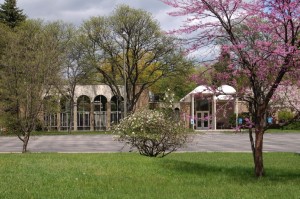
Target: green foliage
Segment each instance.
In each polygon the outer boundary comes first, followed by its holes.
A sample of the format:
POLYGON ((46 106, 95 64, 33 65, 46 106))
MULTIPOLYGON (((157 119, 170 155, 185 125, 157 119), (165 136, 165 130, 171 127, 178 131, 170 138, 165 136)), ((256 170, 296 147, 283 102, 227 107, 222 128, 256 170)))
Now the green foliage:
POLYGON ((279 121, 283 121, 285 122, 289 121, 294 118, 294 113, 290 112, 292 111, 286 110, 282 110, 278 112, 278 119, 279 121))
POLYGON ((158 94, 163 94, 166 88, 170 88, 174 93, 174 97, 175 101, 178 101, 197 86, 198 85, 194 82, 190 82, 192 81, 188 78, 193 74, 192 66, 186 71, 181 73, 174 76, 166 77, 162 78, 155 83, 150 89, 153 93, 158 94))
MULTIPOLYGON (((11 29, 9 29, 9 27, 4 24, 0 23, 0 57, 2 56, 6 45, 7 45, 10 36, 9 36, 11 33, 11 29)), ((0 64, 0 71, 1 69, 1 62, 0 64)))
POLYGON ((11 28, 13 28, 17 26, 22 22, 26 20, 26 16, 27 15, 23 14, 23 10, 19 9, 16 4, 16 0, 5 0, 3 4, 0 5, 0 22, 5 24, 11 28))
MULTIPOLYGON (((246 125, 246 119, 249 119, 250 118, 249 113, 246 112, 238 114, 238 119, 241 118, 243 119, 243 123, 241 124, 237 124, 240 125, 246 125)), ((235 127, 236 126, 236 122, 239 122, 237 121, 236 120, 236 114, 231 114, 233 115, 230 115, 229 119, 229 123, 230 125, 235 127)))
POLYGON ((295 121, 291 123, 286 126, 283 127, 284 130, 300 130, 300 121, 295 121))
POLYGON ((175 99, 174 98, 175 96, 174 91, 173 93, 169 87, 168 89, 164 91, 164 97, 162 102, 162 106, 163 106, 161 110, 162 110, 167 117, 172 117, 173 113, 173 104, 175 99))
MULTIPOLYGON (((54 108, 43 103, 46 96, 49 96, 51 88, 60 82, 60 69, 65 40, 64 36, 66 35, 62 24, 58 23, 50 23, 46 24, 37 20, 28 20, 14 29, 5 47, 4 53, 0 60, 2 65, 0 76, 0 92, 3 114, 1 114, 6 127, 11 132, 15 133, 22 140, 24 144, 28 142, 30 134, 35 128, 40 117, 43 105, 47 108, 54 108)), ((23 150, 26 148, 25 144, 23 150)))
POLYGON ((83 35, 87 37, 87 42, 86 51, 88 54, 89 66, 93 66, 96 70, 103 82, 111 87, 115 95, 121 95, 122 91, 119 85, 123 85, 126 80, 126 87, 128 111, 133 111, 142 92, 147 90, 161 79, 169 77, 185 76, 192 66, 189 60, 183 55, 182 51, 179 47, 178 40, 162 32, 156 20, 154 20, 150 13, 140 9, 135 9, 125 5, 121 5, 115 9, 111 16, 105 17, 93 17, 84 23, 81 29, 83 35))
POLYGON ((187 139, 187 130, 184 125, 178 122, 176 123, 169 117, 164 112, 157 110, 140 110, 122 120, 113 130, 114 134, 118 135, 118 140, 123 141, 132 146, 137 148, 141 155, 155 157, 159 156, 163 157, 168 154, 176 150, 181 147, 186 143, 187 139))

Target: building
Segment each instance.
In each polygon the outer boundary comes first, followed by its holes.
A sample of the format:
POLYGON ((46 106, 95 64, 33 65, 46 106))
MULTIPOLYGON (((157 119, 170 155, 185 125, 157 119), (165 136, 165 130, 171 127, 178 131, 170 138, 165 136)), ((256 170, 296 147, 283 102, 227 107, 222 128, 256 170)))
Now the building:
MULTIPOLYGON (((80 85, 76 86, 74 99, 74 106, 70 107, 70 103, 67 97, 60 96, 56 103, 59 107, 54 111, 44 113, 44 127, 48 130, 56 130, 61 131, 71 129, 75 131, 79 130, 90 131, 110 129, 111 126, 119 122, 123 115, 123 97, 115 96, 108 85, 80 85), (72 107, 73 115, 70 112, 72 107)), ((224 85, 214 90, 208 86, 200 85, 181 99, 179 103, 175 103, 173 107, 176 118, 181 118, 185 123, 187 127, 192 127, 199 130, 209 130, 235 128, 238 114, 247 111, 246 106, 236 98, 236 92, 234 88, 228 85, 224 85)), ((152 101, 151 94, 146 90, 141 96, 135 108, 138 109, 144 107, 160 107, 160 104, 152 101)))
MULTIPOLYGON (((59 107, 53 112, 44 113, 44 127, 48 130, 58 130, 58 131, 71 129, 75 131, 80 130, 90 131, 110 129, 111 126, 119 122, 123 115, 123 98, 114 95, 108 85, 77 85, 75 92, 74 100, 75 104, 72 108, 74 114, 71 117, 71 109, 70 104, 66 97, 60 96, 56 103, 59 107)), ((232 87, 228 85, 223 85, 215 89, 205 85, 200 85, 193 90, 181 99, 179 103, 174 103, 173 107, 176 118, 184 121, 187 128, 192 128, 200 130, 232 129, 240 125, 238 116, 243 113, 248 113, 248 107, 246 102, 239 100, 236 94, 236 90, 232 87)), ((299 88, 294 87, 280 87, 276 95, 279 100, 270 102, 270 116, 267 117, 273 117, 272 123, 278 124, 278 110, 289 110, 294 114, 293 110, 300 110, 299 88)), ((155 98, 151 92, 145 91, 141 96, 136 105, 136 109, 143 108, 164 108, 162 103, 155 101, 155 98)))
POLYGON ((193 90, 180 100, 181 117, 186 123, 186 125, 198 130, 206 130, 227 129, 234 128, 238 125, 237 122, 238 114, 247 111, 247 108, 244 102, 239 101, 236 95, 236 90, 232 87, 227 85, 223 85, 215 89, 205 85, 200 85, 193 90))
MULTIPOLYGON (((80 85, 76 86, 74 100, 74 106, 70 107, 70 102, 67 97, 60 95, 56 102, 58 106, 55 111, 48 112, 44 112, 44 127, 48 130, 58 130, 58 131, 71 129, 75 131, 80 130, 90 131, 99 130, 105 130, 110 128, 112 124, 118 123, 123 116, 124 105, 123 102, 123 97, 120 97, 113 94, 109 86, 101 84, 103 85, 80 85), (72 117, 71 111, 72 107, 73 113, 72 117)), ((147 91, 141 95, 139 100, 136 105, 137 109, 148 105, 148 101, 149 97, 147 91)), ((50 99, 51 95, 46 98, 50 99)))

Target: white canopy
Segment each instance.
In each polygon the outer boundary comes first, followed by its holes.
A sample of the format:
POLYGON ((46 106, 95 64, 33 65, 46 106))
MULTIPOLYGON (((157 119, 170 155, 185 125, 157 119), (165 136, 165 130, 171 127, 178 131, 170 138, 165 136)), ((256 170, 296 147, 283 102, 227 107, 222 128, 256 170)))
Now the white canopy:
POLYGON ((217 99, 222 100, 229 100, 233 98, 229 95, 233 95, 236 94, 236 90, 231 86, 227 85, 223 85, 219 87, 215 90, 212 88, 208 86, 204 85, 200 85, 193 90, 180 100, 180 102, 191 102, 191 94, 202 94, 208 96, 215 94, 217 95, 217 99))
POLYGON ((236 94, 236 90, 231 86, 227 85, 223 85, 219 87, 218 86, 217 91, 221 94, 228 95, 232 95, 236 94))

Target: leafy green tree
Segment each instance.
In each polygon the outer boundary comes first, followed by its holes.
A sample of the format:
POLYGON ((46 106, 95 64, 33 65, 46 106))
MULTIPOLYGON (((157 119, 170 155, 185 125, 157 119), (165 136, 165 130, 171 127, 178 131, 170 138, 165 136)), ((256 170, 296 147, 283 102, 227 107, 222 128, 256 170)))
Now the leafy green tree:
POLYGON ((89 48, 87 50, 90 61, 90 65, 94 66, 102 77, 103 82, 108 85, 117 96, 121 96, 123 92, 121 85, 126 84, 126 94, 127 108, 129 112, 134 111, 135 105, 142 93, 156 83, 160 79, 172 76, 177 76, 181 74, 185 74, 191 66, 189 62, 184 57, 179 49, 179 45, 174 38, 169 37, 162 32, 158 24, 149 13, 139 9, 134 9, 127 6, 119 6, 110 17, 94 17, 84 23, 82 28, 83 34, 87 36, 90 42, 89 48))
MULTIPOLYGON (((11 38, 12 32, 11 34, 11 29, 4 24, 0 23, 0 58, 3 56, 4 52, 5 49, 8 42, 11 38)), ((2 115, 3 115, 5 100, 3 95, 1 91, 2 91, 3 87, 0 86, 0 130, 1 132, 1 129, 4 129, 4 122, 2 117, 1 116, 2 115)), ((2 73, 4 65, 3 64, 1 58, 0 60, 0 74, 2 73)), ((1 78, 0 81, 1 83, 1 78)))
MULTIPOLYGON (((11 30, 4 24, 1 24, 0 22, 0 57, 3 53, 4 49, 7 44, 8 39, 7 38, 9 37, 10 33, 11 30)), ((0 69, 1 71, 1 67, 0 65, 0 69)))
MULTIPOLYGON (((83 37, 75 27, 69 27, 70 39, 66 46, 65 54, 65 58, 63 64, 63 68, 62 72, 63 72, 64 87, 59 88, 61 94, 66 98, 69 103, 69 107, 73 107, 75 102, 74 103, 75 90, 77 85, 80 84, 91 83, 91 73, 94 72, 86 59, 85 53, 86 37, 83 37)), ((73 108, 70 108, 70 114, 69 127, 71 127, 74 122, 73 119, 73 108)), ((71 132, 71 128, 69 128, 68 131, 71 132)))
POLYGON ((163 98, 166 88, 168 88, 174 92, 174 101, 178 101, 197 86, 195 82, 191 81, 191 79, 194 69, 190 68, 192 69, 185 74, 179 74, 175 76, 173 76, 162 78, 155 83, 150 89, 155 95, 159 95, 159 99, 163 99, 163 98))
POLYGON ((17 6, 17 1, 15 0, 5 0, 3 4, 0 5, 0 22, 5 24, 9 26, 11 28, 15 28, 17 25, 26 20, 26 16, 27 15, 23 14, 23 10, 19 9, 17 6))
POLYGON ((60 23, 53 23, 45 24, 40 21, 32 21, 30 20, 19 26, 15 30, 11 35, 2 57, 3 68, 0 79, 1 95, 5 101, 3 105, 4 112, 1 116, 5 122, 5 127, 11 132, 17 135, 19 139, 23 142, 23 147, 22 152, 26 152, 31 133, 36 127, 38 121, 43 115, 42 109, 45 100, 51 93, 52 88, 59 80, 59 75, 64 47, 65 34, 60 23))

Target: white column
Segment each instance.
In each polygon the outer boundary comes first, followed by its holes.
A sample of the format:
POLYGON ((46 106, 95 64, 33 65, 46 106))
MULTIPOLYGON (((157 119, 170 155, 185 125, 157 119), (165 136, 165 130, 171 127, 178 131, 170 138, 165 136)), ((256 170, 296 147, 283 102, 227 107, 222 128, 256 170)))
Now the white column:
POLYGON ((216 130, 217 128, 216 113, 217 112, 216 109, 217 100, 215 99, 217 99, 215 95, 213 95, 212 104, 212 130, 216 130))
POLYGON ((76 131, 77 131, 77 103, 74 103, 73 112, 73 130, 76 131))
POLYGON ((236 129, 238 126, 238 117, 239 109, 238 111, 239 105, 238 99, 236 96, 235 101, 235 110, 234 110, 236 117, 236 129))
POLYGON ((57 124, 57 131, 60 131, 61 121, 61 115, 59 111, 57 114, 56 112, 57 118, 57 122, 56 120, 57 124))
POLYGON ((194 123, 192 127, 194 130, 195 120, 195 116, 194 118, 195 114, 195 109, 194 100, 195 102, 194 98, 194 94, 191 94, 191 100, 192 102, 191 107, 192 105, 191 110, 191 119, 193 122, 194 123))

